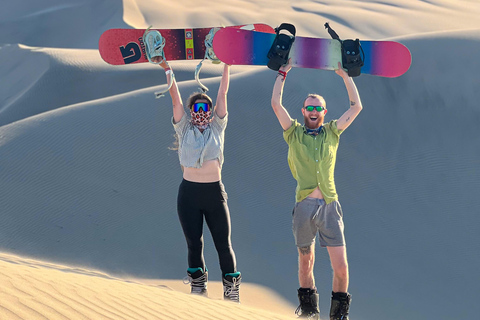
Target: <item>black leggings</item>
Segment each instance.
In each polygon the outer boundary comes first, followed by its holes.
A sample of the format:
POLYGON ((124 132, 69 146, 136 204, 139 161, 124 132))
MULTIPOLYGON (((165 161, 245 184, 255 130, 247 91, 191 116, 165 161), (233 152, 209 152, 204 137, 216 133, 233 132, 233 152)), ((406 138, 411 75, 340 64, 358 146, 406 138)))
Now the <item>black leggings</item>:
POLYGON ((232 248, 231 241, 231 226, 229 210, 227 204, 227 195, 224 189, 224 185, 221 181, 209 183, 199 183, 188 181, 184 179, 180 185, 177 202, 177 208, 178 214, 187 243, 188 249, 188 262, 189 268, 205 267, 203 251, 203 219, 204 217, 213 239, 219 258, 222 274, 237 272, 235 255, 232 248))

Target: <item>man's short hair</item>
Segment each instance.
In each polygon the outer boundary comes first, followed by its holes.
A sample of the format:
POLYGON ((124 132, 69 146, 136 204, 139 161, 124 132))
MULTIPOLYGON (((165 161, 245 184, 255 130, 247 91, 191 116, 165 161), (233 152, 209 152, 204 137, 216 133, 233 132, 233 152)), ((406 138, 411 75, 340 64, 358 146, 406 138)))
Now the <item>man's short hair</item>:
POLYGON ((326 102, 324 98, 320 95, 319 94, 315 94, 311 93, 312 94, 308 94, 308 95, 305 99, 303 103, 303 107, 305 107, 305 103, 308 98, 316 98, 320 100, 325 108, 326 108, 326 102))

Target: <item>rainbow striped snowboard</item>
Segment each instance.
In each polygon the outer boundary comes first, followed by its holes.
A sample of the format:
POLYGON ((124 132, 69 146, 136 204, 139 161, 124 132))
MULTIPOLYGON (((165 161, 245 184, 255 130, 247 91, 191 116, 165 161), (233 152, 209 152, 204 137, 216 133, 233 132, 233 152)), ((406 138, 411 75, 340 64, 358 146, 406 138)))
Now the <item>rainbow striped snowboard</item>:
MULTIPOLYGON (((217 57, 225 63, 236 65, 267 65, 268 61, 267 54, 275 38, 275 34, 235 29, 221 29, 215 35, 213 41, 213 49, 217 57)), ((411 65, 411 54, 407 47, 397 42, 389 41, 362 41, 361 45, 365 54, 364 65, 361 69, 361 73, 385 77, 397 77, 405 73, 411 65)), ((333 70, 338 68, 338 62, 341 62, 341 43, 337 40, 329 39, 301 37, 297 36, 289 54, 294 67, 333 70)))
MULTIPOLYGON (((99 40, 99 51, 102 58, 105 62, 114 65, 120 65, 149 62, 145 55, 145 46, 143 42, 143 36, 146 29, 109 29, 102 34, 99 40)), ((157 29, 165 39, 164 53, 167 60, 186 60, 203 59, 205 55, 205 46, 204 42, 205 38, 212 28, 192 28, 188 29, 157 29)), ((231 28, 241 28, 247 30, 254 30, 264 32, 274 32, 273 28, 264 24, 251 24, 247 25, 234 26, 231 28)))

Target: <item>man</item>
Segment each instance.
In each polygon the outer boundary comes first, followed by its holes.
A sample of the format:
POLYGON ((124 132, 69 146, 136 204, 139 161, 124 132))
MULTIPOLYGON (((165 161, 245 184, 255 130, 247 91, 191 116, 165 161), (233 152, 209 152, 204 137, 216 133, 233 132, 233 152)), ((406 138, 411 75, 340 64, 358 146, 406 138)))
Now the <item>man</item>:
POLYGON ((293 120, 282 104, 282 97, 285 78, 292 67, 290 61, 285 65, 281 67, 275 81, 272 96, 272 107, 284 131, 283 136, 289 146, 288 161, 293 177, 297 180, 296 197, 296 203, 293 212, 293 231, 299 254, 299 284, 298 295, 300 304, 296 312, 301 318, 319 319, 318 295, 313 274, 315 255, 315 239, 318 232, 321 246, 327 248, 333 270, 333 280, 330 316, 330 320, 348 320, 348 316, 351 297, 348 291, 349 275, 344 234, 343 215, 334 184, 334 170, 340 134, 350 125, 362 109, 360 98, 353 80, 341 67, 340 63, 335 71, 344 81, 350 101, 350 107, 339 119, 324 123, 324 117, 327 112, 325 99, 318 94, 309 94, 303 103, 302 112, 304 119, 304 125, 299 124, 297 120, 293 120))

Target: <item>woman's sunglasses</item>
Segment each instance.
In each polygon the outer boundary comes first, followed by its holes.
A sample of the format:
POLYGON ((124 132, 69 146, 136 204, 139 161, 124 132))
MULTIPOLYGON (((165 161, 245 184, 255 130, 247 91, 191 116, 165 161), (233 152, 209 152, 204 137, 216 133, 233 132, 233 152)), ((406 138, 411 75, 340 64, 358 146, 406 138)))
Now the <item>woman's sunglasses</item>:
POLYGON ((200 108, 201 109, 205 112, 208 112, 210 109, 210 107, 208 103, 200 102, 198 103, 194 103, 192 107, 192 111, 195 112, 199 112, 200 108))
POLYGON ((314 106, 310 105, 303 108, 307 110, 307 111, 312 112, 314 110, 318 111, 316 112, 321 112, 326 109, 325 107, 321 106, 314 106))

